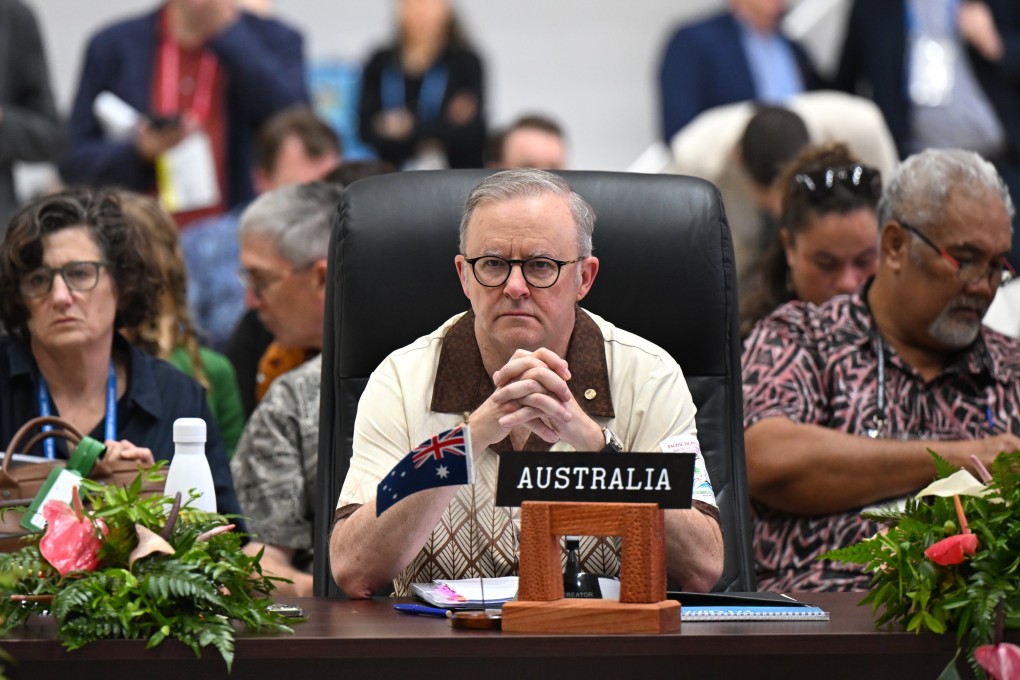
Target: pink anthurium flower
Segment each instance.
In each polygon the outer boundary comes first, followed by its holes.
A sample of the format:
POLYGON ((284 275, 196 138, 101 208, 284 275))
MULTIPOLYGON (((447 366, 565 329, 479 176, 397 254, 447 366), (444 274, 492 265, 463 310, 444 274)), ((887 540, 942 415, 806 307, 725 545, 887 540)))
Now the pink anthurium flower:
POLYGON ((39 545, 40 553, 63 576, 74 571, 94 571, 99 563, 98 555, 101 545, 101 541, 96 532, 96 526, 105 535, 107 531, 105 523, 100 520, 95 523, 82 512, 81 502, 76 487, 72 495, 75 508, 62 501, 50 500, 43 506, 43 515, 47 523, 46 532, 39 545))
POLYGON ((985 645, 977 647, 975 651, 975 659, 982 668, 995 680, 1015 680, 1020 677, 1020 647, 1010 643, 1001 643, 996 645, 985 645))
POLYGON ((931 545, 925 552, 926 557, 939 565, 948 566, 959 564, 965 560, 967 555, 974 555, 978 546, 978 537, 972 533, 965 533, 947 537, 931 545))
POLYGON ((967 555, 972 555, 976 552, 978 545, 978 539, 976 535, 970 532, 959 495, 954 495, 954 503, 962 533, 945 538, 931 545, 925 552, 926 557, 942 566, 949 566, 959 564, 965 560, 967 555))

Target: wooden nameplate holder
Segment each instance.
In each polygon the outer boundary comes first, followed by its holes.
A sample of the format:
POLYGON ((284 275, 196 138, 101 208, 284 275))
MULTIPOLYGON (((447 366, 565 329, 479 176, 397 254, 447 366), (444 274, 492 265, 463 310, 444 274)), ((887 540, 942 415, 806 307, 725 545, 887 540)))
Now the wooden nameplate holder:
POLYGON ((502 610, 502 631, 508 632, 551 633, 662 633, 680 631, 680 603, 666 599, 666 578, 663 511, 654 503, 524 502, 521 506, 520 571, 518 599, 504 604, 502 610), (559 538, 564 535, 621 536, 620 600, 565 599, 561 566, 561 551, 559 538))

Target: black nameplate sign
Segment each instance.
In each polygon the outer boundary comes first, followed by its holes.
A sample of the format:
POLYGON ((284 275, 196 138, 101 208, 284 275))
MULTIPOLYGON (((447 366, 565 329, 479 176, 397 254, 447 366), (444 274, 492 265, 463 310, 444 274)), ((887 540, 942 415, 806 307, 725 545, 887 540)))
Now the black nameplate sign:
POLYGON ((500 453, 499 458, 496 506, 518 506, 524 501, 656 503, 662 508, 691 508, 695 453, 639 453, 535 452, 500 453))

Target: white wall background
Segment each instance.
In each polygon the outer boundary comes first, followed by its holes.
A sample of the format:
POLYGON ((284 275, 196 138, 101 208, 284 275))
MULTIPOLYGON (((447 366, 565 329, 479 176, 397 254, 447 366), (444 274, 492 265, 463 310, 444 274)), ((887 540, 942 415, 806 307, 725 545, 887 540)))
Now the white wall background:
MULTIPOLYGON (((560 121, 567 129, 571 144, 571 163, 575 168, 623 170, 658 137, 657 70, 661 51, 675 26, 724 7, 727 0, 453 0, 468 33, 486 62, 490 125, 504 125, 524 111, 544 111, 560 121)), ((390 39, 394 3, 390 0, 275 0, 275 13, 304 32, 308 59, 341 58, 363 60, 374 47, 390 39)), ((24 0, 34 8, 43 28, 58 105, 66 113, 72 100, 87 38, 97 29, 118 18, 151 10, 159 0, 24 0)), ((838 17, 816 28, 808 37, 808 46, 824 66, 831 64, 840 28, 838 17)), ((803 0, 825 6, 847 4, 845 0, 803 0)), ((789 0, 789 6, 799 5, 801 0, 789 0)))

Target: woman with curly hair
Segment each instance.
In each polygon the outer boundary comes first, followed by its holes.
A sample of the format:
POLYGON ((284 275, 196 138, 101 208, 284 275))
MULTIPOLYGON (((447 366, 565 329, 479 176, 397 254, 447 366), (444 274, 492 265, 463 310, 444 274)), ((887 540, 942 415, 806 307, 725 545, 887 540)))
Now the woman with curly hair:
MULTIPOLYGON (((201 385, 172 366, 133 347, 116 331, 153 322, 160 312, 159 297, 164 287, 162 275, 145 257, 147 249, 142 232, 127 223, 118 198, 110 192, 75 189, 38 199, 21 209, 12 219, 0 248, 0 320, 10 335, 0 338, 0 441, 7 442, 21 425, 39 415, 57 415, 91 437, 106 443, 106 460, 131 460, 146 464, 174 457, 173 422, 180 417, 203 417, 209 427, 206 454, 213 474, 218 512, 240 513, 223 444, 201 385)), ((42 444, 42 454, 48 458, 68 458, 63 440, 51 439, 42 444)))
POLYGON ((799 300, 820 304, 836 295, 856 292, 877 267, 878 243, 877 204, 881 194, 881 179, 878 171, 859 162, 844 144, 835 144, 807 147, 785 169, 777 180, 783 189, 779 234, 748 277, 753 283, 741 306, 741 336, 746 337, 756 323, 785 302, 799 300))
POLYGON ((137 193, 124 191, 119 196, 126 219, 141 230, 145 241, 151 250, 151 263, 163 276, 165 286, 160 299, 160 314, 136 327, 123 329, 124 334, 133 344, 166 361, 197 380, 207 391, 210 407, 223 438, 228 458, 232 456, 244 426, 244 416, 234 368, 224 355, 200 346, 187 305, 187 277, 176 224, 154 199, 137 193))

